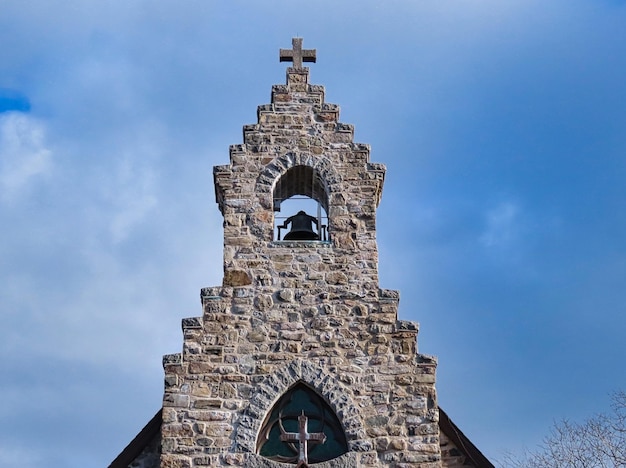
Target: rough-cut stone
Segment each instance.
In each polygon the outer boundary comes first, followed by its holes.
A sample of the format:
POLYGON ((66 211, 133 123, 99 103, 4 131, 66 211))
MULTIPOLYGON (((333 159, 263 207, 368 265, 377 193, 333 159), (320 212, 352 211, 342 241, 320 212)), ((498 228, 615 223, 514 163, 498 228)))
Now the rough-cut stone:
POLYGON ((252 281, 249 274, 245 271, 241 270, 225 270, 224 275, 224 286, 234 286, 232 287, 251 285, 252 281))
MULTIPOLYGON (((273 86, 270 104, 259 106, 257 124, 243 126, 243 143, 230 146, 230 164, 213 167, 217 203, 224 218, 224 285, 202 289, 203 317, 183 320, 184 341, 182 354, 164 357, 165 385, 160 467, 238 466, 268 468, 286 466, 257 455, 259 430, 279 398, 299 382, 316 391, 336 414, 346 435, 348 452, 338 458, 310 467, 441 467, 441 458, 435 378, 436 359, 417 353, 417 324, 397 319, 399 293, 379 287, 376 235, 376 212, 382 193, 386 167, 369 161, 370 146, 353 142, 354 127, 339 122, 339 106, 324 102, 325 88, 309 84, 309 70, 294 59, 294 67, 287 69, 287 84, 273 86), (274 238, 274 210, 291 195, 304 195, 317 200, 328 215, 327 241, 280 241, 274 238), (310 174, 313 182, 305 187, 294 174, 310 174)), ((455 458, 453 448, 446 451, 447 460, 455 458)))

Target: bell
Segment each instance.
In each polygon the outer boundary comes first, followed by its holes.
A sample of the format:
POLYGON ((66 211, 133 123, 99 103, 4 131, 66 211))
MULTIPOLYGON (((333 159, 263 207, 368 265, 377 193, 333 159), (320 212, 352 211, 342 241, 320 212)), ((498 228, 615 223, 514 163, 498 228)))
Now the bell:
POLYGON ((319 236, 313 229, 313 222, 317 227, 318 223, 316 218, 305 213, 305 211, 299 211, 297 214, 286 219, 281 228, 287 228, 287 224, 291 224, 291 231, 285 235, 284 240, 319 240, 319 236))

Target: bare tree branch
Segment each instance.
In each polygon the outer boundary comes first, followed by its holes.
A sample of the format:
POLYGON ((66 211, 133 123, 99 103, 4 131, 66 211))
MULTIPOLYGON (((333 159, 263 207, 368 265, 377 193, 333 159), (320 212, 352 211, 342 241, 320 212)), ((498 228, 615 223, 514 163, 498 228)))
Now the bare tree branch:
POLYGON ((532 451, 526 451, 520 456, 506 454, 499 464, 507 468, 626 468, 626 392, 620 391, 612 395, 611 413, 605 414, 599 414, 581 423, 572 422, 565 420, 554 424, 547 435, 537 449, 532 451))

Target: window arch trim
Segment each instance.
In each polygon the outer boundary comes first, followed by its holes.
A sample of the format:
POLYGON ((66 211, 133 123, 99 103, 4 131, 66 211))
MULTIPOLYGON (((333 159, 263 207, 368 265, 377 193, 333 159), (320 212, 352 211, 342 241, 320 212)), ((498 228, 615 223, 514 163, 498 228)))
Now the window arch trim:
POLYGON ((354 404, 354 396, 349 388, 340 383, 333 374, 329 373, 325 368, 308 361, 297 359, 290 363, 277 369, 256 385, 256 391, 252 396, 236 430, 235 439, 236 445, 244 452, 255 453, 257 436, 264 418, 280 397, 292 386, 301 380, 316 391, 326 401, 342 423, 348 446, 350 451, 363 451, 363 445, 357 442, 367 438, 359 409, 354 404), (252 439, 251 434, 256 435, 252 439))

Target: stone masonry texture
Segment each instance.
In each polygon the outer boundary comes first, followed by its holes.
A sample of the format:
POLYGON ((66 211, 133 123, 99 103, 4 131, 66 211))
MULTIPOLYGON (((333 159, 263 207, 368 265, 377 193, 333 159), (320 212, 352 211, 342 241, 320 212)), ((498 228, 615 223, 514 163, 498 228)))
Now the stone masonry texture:
POLYGON ((324 101, 324 87, 309 84, 309 69, 288 67, 286 85, 273 85, 270 104, 259 106, 257 123, 243 127, 243 144, 230 146, 230 163, 214 167, 216 199, 224 220, 223 285, 201 290, 203 317, 183 319, 183 352, 163 357, 165 380, 160 466, 166 468, 217 467, 287 467, 256 454, 257 439, 262 423, 278 399, 295 384, 302 382, 319 394, 335 412, 347 436, 348 452, 337 459, 310 466, 321 467, 442 467, 435 380, 436 358, 417 353, 417 324, 398 319, 399 293, 379 287, 376 212, 382 193, 386 167, 369 161, 369 146, 353 142, 353 126, 339 122, 339 107, 324 101), (274 239, 274 219, 278 186, 289 193, 305 195, 318 200, 328 215, 329 241, 279 241, 274 239), (295 170, 313 177, 310 188, 289 179, 295 170))

